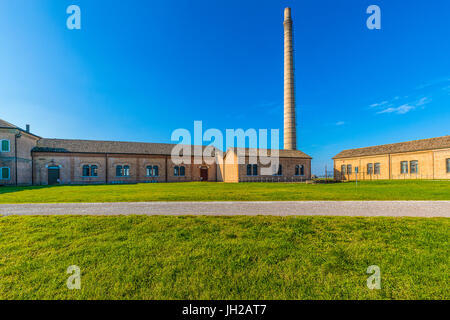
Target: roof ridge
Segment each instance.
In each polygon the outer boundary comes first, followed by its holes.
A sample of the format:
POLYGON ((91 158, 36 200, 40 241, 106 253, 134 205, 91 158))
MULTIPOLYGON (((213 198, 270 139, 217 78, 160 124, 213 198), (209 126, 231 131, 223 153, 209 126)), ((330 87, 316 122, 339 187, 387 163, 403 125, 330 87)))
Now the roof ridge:
POLYGON ((346 149, 338 153, 333 159, 337 158, 341 158, 361 156, 366 156, 383 154, 407 152, 422 151, 436 149, 450 148, 450 135, 445 135, 445 136, 413 140, 401 142, 379 145, 357 148, 350 149, 346 149), (388 150, 391 149, 395 149, 397 146, 397 150, 388 150))
POLYGON ((44 140, 51 141, 49 140, 55 141, 59 141, 64 142, 62 141, 73 142, 91 142, 110 143, 135 143, 152 144, 177 145, 177 143, 167 143, 149 142, 131 141, 111 140, 104 140, 84 139, 71 139, 51 138, 43 138, 40 140, 44 140))
POLYGON ((357 150, 371 148, 375 147, 379 147, 395 145, 406 143, 411 143, 429 140, 441 139, 442 138, 450 137, 450 135, 445 135, 445 136, 429 138, 412 140, 408 141, 399 142, 393 143, 389 143, 385 144, 377 145, 372 146, 355 148, 348 149, 342 150, 344 151, 357 150))
POLYGON ((7 126, 5 127, 17 128, 15 129, 20 129, 19 127, 7 121, 0 118, 0 127, 3 123, 7 126))

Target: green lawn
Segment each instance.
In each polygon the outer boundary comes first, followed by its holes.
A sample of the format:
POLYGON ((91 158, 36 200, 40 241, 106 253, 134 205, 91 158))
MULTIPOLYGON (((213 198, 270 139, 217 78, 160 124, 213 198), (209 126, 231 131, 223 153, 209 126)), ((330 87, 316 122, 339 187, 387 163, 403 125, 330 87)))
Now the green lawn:
POLYGON ((0 203, 42 203, 75 202, 120 202, 153 201, 264 201, 299 200, 450 200, 450 181, 435 181, 418 180, 414 181, 386 181, 358 182, 358 186, 353 182, 332 184, 274 183, 242 183, 238 184, 218 183, 202 183, 198 182, 186 183, 173 183, 122 185, 68 186, 40 187, 0 187, 0 203))
POLYGON ((210 217, 124 216, 114 217, 70 216, 49 216, 45 217, 0 217, 0 299, 450 299, 449 251, 450 219, 315 217, 210 217), (381 270, 381 290, 369 290, 366 285, 366 271, 369 265, 378 265, 381 270), (71 264, 81 267, 81 290, 68 290, 66 286, 68 275, 66 271, 71 264))

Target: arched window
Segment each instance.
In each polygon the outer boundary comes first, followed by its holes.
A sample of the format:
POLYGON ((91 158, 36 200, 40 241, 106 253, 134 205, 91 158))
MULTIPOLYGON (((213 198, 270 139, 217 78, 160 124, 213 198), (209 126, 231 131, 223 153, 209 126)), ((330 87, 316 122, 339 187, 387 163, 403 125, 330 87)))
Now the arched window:
POLYGON ((276 171, 275 169, 275 174, 273 175, 281 176, 282 174, 282 166, 280 163, 276 169, 275 167, 276 171))
MULTIPOLYGON (((372 175, 373 173, 373 163, 368 163, 367 166, 367 173, 368 175, 372 175)), ((406 169, 407 167, 407 161, 406 163, 406 169)))
POLYGON ((379 175, 381 172, 381 164, 379 163, 375 163, 374 166, 374 173, 375 175, 379 175))
POLYGON ((91 168, 91 176, 96 177, 98 176, 98 166, 96 165, 92 165, 91 168))
POLYGON ((126 164, 123 168, 123 176, 127 176, 126 177, 130 176, 130 167, 127 165, 126 164))
POLYGON ((10 152, 10 141, 8 140, 0 140, 1 142, 1 147, 0 152, 10 152))
POLYGON ((253 175, 256 176, 258 175, 258 168, 257 164, 254 164, 253 167, 253 175))
POLYGON ((413 160, 415 161, 410 161, 410 173, 413 174, 417 174, 419 170, 418 164, 419 166, 419 164, 417 160, 413 160))
POLYGON ((272 169, 273 175, 277 176, 281 176, 282 174, 282 166, 280 163, 277 167, 275 166, 271 167, 274 169, 272 169))
POLYGON ((185 176, 185 167, 184 166, 180 166, 180 176, 185 176))
POLYGON ((116 166, 116 176, 119 177, 123 176, 123 172, 122 169, 123 169, 121 165, 117 165, 119 166, 116 166))
POLYGON ((90 166, 88 165, 84 165, 82 168, 82 173, 83 177, 89 177, 90 175, 90 166))
POLYGON ((9 180, 10 178, 10 168, 8 167, 3 167, 1 168, 0 169, 0 179, 9 180))
POLYGON ((304 170, 304 165, 296 165, 295 168, 295 175, 298 176, 303 176, 305 175, 304 170))
POLYGON ((249 164, 247 166, 247 176, 251 176, 252 174, 252 166, 253 165, 249 164))
POLYGON ((174 176, 179 176, 179 173, 180 171, 178 166, 175 166, 174 169, 174 176))
POLYGON ((147 166, 146 169, 146 176, 151 176, 152 174, 152 166, 147 166))
POLYGON ((153 169, 152 174, 154 177, 158 177, 159 175, 159 170, 158 166, 153 166, 153 169))

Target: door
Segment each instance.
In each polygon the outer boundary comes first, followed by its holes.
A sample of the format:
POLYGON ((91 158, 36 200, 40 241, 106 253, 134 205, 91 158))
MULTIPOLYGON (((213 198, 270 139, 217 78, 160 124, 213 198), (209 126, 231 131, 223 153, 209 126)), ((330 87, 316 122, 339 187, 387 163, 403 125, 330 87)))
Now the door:
POLYGON ((59 183, 60 175, 60 168, 58 167, 48 167, 48 185, 55 185, 59 183))
POLYGON ((208 181, 208 169, 206 168, 202 168, 201 167, 200 172, 201 181, 208 181))

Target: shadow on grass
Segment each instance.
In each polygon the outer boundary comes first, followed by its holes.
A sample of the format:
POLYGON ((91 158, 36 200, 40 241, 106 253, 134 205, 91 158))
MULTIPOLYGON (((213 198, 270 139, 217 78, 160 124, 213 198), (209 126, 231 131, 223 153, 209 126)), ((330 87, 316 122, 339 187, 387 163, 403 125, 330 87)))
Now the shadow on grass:
POLYGON ((62 187, 60 186, 15 186, 14 187, 8 186, 0 186, 0 195, 10 193, 25 191, 32 190, 36 190, 53 188, 62 187))
POLYGON ((29 186, 8 186, 0 185, 0 195, 9 193, 13 193, 17 192, 34 190, 51 189, 60 188, 65 187, 63 188, 72 187, 83 187, 106 186, 117 186, 132 185, 136 185, 136 183, 125 183, 121 184, 71 184, 51 185, 29 186))
MULTIPOLYGON (((72 184, 70 185, 62 185, 42 186, 20 186, 16 187, 4 186, 0 186, 0 196, 3 194, 19 192, 23 191, 38 190, 49 189, 53 189, 65 187, 89 187, 93 185, 85 184, 79 184, 81 185, 76 184, 72 184)), ((106 184, 97 184, 94 186, 101 186, 106 184)))

